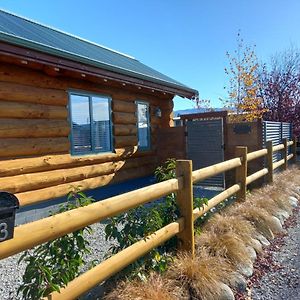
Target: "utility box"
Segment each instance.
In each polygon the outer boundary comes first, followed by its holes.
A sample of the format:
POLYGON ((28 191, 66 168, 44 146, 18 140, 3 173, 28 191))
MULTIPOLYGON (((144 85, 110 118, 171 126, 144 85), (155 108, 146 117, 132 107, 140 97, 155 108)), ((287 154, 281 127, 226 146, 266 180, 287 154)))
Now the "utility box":
POLYGON ((10 193, 6 192, 0 192, 0 242, 2 242, 9 239, 12 239, 14 234, 15 220, 15 215, 16 211, 19 207, 19 202, 16 196, 10 193))

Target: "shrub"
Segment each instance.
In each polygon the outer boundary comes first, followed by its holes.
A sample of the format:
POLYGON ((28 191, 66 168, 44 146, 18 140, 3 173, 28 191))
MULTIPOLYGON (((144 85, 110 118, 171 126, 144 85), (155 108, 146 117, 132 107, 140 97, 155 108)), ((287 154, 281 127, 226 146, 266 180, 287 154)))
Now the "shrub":
MULTIPOLYGON (((138 241, 143 239, 163 227, 173 222, 180 216, 176 202, 176 193, 171 194, 159 200, 147 205, 143 205, 136 208, 132 209, 127 212, 112 218, 110 222, 105 229, 106 239, 116 241, 116 245, 113 245, 110 249, 110 255, 117 253, 138 241)), ((121 277, 125 275, 131 278, 138 276, 144 278, 148 272, 153 271, 164 272, 167 268, 168 264, 172 259, 172 253, 175 249, 177 243, 176 236, 162 245, 151 251, 142 258, 138 260, 125 269, 117 277, 121 277)), ((164 164, 155 170, 155 175, 158 182, 168 180, 176 177, 176 161, 173 159, 168 159, 164 164)), ((200 207, 207 202, 207 199, 199 198, 194 198, 194 207, 200 207)))
MULTIPOLYGON (((83 256, 90 253, 89 244, 86 238, 86 234, 91 235, 92 231, 90 227, 86 227, 56 239, 40 245, 29 251, 25 251, 17 263, 23 262, 27 264, 23 278, 23 283, 18 290, 18 294, 22 293, 23 299, 37 300, 47 296, 54 291, 58 291, 74 278, 78 276, 80 269, 84 264, 83 256)), ((85 206, 93 202, 92 198, 86 196, 81 192, 75 191, 68 194, 68 202, 62 205, 61 204, 58 214, 78 207, 85 206)))
MULTIPOLYGON (((110 219, 110 223, 105 227, 106 239, 109 240, 115 240, 117 243, 110 248, 110 255, 117 253, 138 241, 143 239, 168 224, 174 221, 178 218, 178 211, 176 203, 176 197, 174 192, 163 199, 147 205, 142 205, 110 219)), ((171 256, 170 252, 175 248, 176 242, 176 238, 173 238, 165 243, 165 244, 153 250, 146 255, 135 262, 121 272, 118 277, 126 275, 131 278, 138 276, 142 278, 151 270, 162 272, 166 270, 168 262, 171 260, 171 256)), ((166 163, 155 170, 155 174, 157 181, 164 181, 175 177, 175 173, 176 163, 174 159, 168 159, 166 163)))

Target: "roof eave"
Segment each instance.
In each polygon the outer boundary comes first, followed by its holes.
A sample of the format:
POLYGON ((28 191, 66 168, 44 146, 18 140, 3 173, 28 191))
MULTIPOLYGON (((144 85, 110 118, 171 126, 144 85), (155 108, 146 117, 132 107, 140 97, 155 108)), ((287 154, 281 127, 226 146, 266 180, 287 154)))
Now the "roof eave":
POLYGON ((30 49, 54 56, 59 57, 76 62, 106 70, 116 73, 143 80, 150 82, 156 83, 166 87, 172 89, 176 95, 190 99, 198 95, 198 91, 185 86, 179 85, 142 74, 131 71, 107 64, 102 63, 88 58, 70 53, 65 51, 50 47, 24 39, 10 35, 0 32, 0 40, 7 43, 26 48, 30 49))

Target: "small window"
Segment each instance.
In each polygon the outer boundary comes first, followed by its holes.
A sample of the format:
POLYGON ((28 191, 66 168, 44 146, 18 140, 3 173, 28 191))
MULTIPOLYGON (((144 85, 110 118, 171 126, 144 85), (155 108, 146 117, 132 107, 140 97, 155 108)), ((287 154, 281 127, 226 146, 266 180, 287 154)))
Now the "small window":
POLYGON ((148 103, 142 102, 136 102, 137 104, 137 117, 138 137, 138 146, 140 149, 145 150, 150 149, 150 124, 149 107, 148 103))
POLYGON ((71 130, 71 143, 72 147, 71 152, 74 155, 94 154, 95 153, 108 152, 112 151, 111 117, 110 116, 111 112, 110 106, 111 99, 106 96, 94 95, 75 93, 70 93, 70 108, 71 130))

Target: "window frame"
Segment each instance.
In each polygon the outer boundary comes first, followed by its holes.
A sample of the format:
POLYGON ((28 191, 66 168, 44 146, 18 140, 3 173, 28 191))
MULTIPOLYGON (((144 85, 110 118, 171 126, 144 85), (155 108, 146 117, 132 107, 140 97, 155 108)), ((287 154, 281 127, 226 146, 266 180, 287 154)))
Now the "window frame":
POLYGON ((112 153, 114 150, 113 140, 114 140, 113 132, 112 113, 112 97, 108 95, 104 94, 90 92, 78 90, 68 90, 68 111, 69 123, 71 128, 69 136, 70 143, 71 147, 70 148, 71 156, 86 156, 97 155, 107 153, 112 153), (72 104, 71 97, 72 95, 88 97, 89 101, 89 106, 90 128, 91 151, 84 153, 75 153, 74 150, 73 134, 72 117, 72 104), (103 151, 95 150, 95 143, 92 137, 94 123, 93 125, 93 111, 92 98, 97 97, 107 98, 108 102, 109 123, 110 139, 110 149, 108 152, 107 150, 103 151))
POLYGON ((150 106, 149 102, 141 100, 136 100, 135 102, 137 110, 136 109, 137 124, 136 122, 137 130, 137 135, 138 143, 139 145, 139 127, 138 110, 138 106, 139 104, 146 105, 148 110, 147 127, 147 134, 148 132, 147 141, 147 147, 138 146, 138 150, 145 151, 151 150, 151 125, 150 116, 151 118, 150 110, 150 106))

